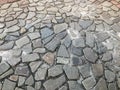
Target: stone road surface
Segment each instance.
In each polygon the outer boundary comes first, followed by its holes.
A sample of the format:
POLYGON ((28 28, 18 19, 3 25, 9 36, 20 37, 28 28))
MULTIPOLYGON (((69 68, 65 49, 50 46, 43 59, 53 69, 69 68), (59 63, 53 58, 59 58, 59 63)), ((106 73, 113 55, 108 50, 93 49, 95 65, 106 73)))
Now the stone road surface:
POLYGON ((120 0, 28 0, 20 0, 20 1, 12 3, 1 4, 0 7, 0 90, 120 90, 120 0))

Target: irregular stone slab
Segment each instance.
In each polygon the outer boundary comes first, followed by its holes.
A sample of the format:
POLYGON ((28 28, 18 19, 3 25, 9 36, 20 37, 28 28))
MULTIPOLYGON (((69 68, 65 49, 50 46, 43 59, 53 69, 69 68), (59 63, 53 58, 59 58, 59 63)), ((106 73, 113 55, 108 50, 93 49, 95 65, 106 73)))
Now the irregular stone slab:
POLYGON ((95 88, 95 90, 108 90, 107 87, 107 85, 104 79, 102 78, 100 78, 100 79, 96 85, 95 88))
POLYGON ((34 54, 30 54, 24 55, 22 57, 22 62, 28 62, 35 61, 41 58, 39 56, 37 53, 32 53, 34 54))
POLYGON ((13 21, 6 22, 6 26, 7 28, 13 26, 14 26, 19 22, 17 20, 13 20, 13 21))
POLYGON ((53 34, 53 30, 52 30, 48 28, 44 28, 40 30, 41 32, 41 38, 43 39, 48 37, 53 34))
POLYGON ((16 81, 16 83, 18 79, 18 75, 13 75, 15 74, 12 75, 8 78, 12 81, 16 81))
POLYGON ((108 89, 111 90, 117 90, 117 87, 115 83, 111 83, 109 84, 108 85, 108 89))
POLYGON ((10 42, 4 44, 0 46, 0 50, 8 50, 13 48, 14 46, 14 41, 10 41, 10 42))
POLYGON ((41 61, 34 61, 36 62, 32 62, 28 65, 30 66, 32 72, 35 72, 37 69, 42 63, 41 61))
POLYGON ((82 83, 86 90, 92 89, 96 83, 96 81, 94 77, 88 77, 90 78, 86 78, 86 79, 82 81, 82 83))
POLYGON ((9 69, 9 70, 0 76, 0 79, 6 78, 8 76, 14 73, 13 69, 9 69))
POLYGON ((115 80, 115 73, 113 73, 113 72, 109 70, 105 70, 105 77, 107 80, 107 82, 111 82, 115 80))
POLYGON ((50 76, 54 77, 59 75, 63 73, 63 70, 62 65, 56 65, 54 66, 49 69, 48 70, 48 76, 50 76))
POLYGON ((26 79, 25 84, 28 85, 33 85, 34 83, 34 79, 32 75, 31 75, 26 79))
POLYGON ((62 87, 58 89, 60 90, 68 90, 68 87, 66 86, 62 86, 62 87))
POLYGON ((87 34, 86 32, 86 44, 91 47, 94 47, 95 43, 95 40, 94 35, 88 32, 87 34))
POLYGON ((22 55, 32 53, 32 44, 30 43, 25 45, 20 49, 24 52, 21 53, 25 53, 22 55))
POLYGON ((86 65, 83 65, 79 67, 79 71, 82 75, 84 78, 90 77, 91 75, 91 71, 90 67, 92 67, 88 64, 84 64, 86 65))
POLYGON ((77 56, 74 55, 71 57, 72 65, 82 65, 83 62, 82 59, 81 59, 77 56))
POLYGON ((7 79, 5 79, 2 90, 14 90, 14 89, 16 85, 16 83, 11 81, 7 79))
POLYGON ((109 61, 113 59, 111 58, 113 58, 111 53, 109 52, 105 52, 107 53, 103 54, 102 60, 105 61, 109 61))
POLYGON ((68 58, 57 57, 57 63, 64 64, 68 64, 70 61, 70 59, 68 58))
POLYGON ((83 29, 87 29, 91 24, 92 26, 93 21, 89 20, 81 20, 80 19, 79 24, 83 29))
POLYGON ((4 63, 0 63, 0 75, 7 71, 10 67, 7 63, 3 62, 4 63))
POLYGON ((27 86, 27 90, 36 90, 31 86, 27 86))
POLYGON ((79 73, 77 68, 72 66, 67 65, 66 64, 63 68, 66 74, 68 79, 78 79, 79 77, 79 73))
POLYGON ((115 24, 111 26, 114 31, 119 32, 120 32, 120 25, 116 24, 115 24))
POLYGON ((37 48, 32 51, 35 53, 39 53, 43 54, 47 51, 46 50, 45 48, 37 48))
POLYGON ((18 48, 20 48, 25 45, 29 43, 30 42, 28 37, 26 36, 23 37, 16 41, 16 44, 18 48))
POLYGON ((67 34, 67 33, 68 32, 64 31, 59 33, 55 36, 61 40, 62 39, 64 39, 67 34))
POLYGON ((93 63, 95 63, 98 58, 97 54, 90 48, 86 48, 84 49, 83 50, 84 54, 87 60, 93 63))
POLYGON ((50 79, 46 81, 45 82, 43 85, 44 86, 46 90, 54 90, 61 86, 61 85, 65 83, 66 80, 64 75, 61 76, 55 79, 50 79))
POLYGON ((45 54, 42 58, 43 60, 49 64, 53 64, 54 63, 54 59, 55 57, 54 53, 49 52, 45 54))
POLYGON ((7 62, 12 66, 14 66, 18 64, 21 60, 20 58, 10 58, 7 62))
POLYGON ((40 33, 38 32, 32 32, 34 33, 29 33, 28 35, 32 41, 33 40, 39 38, 40 38, 40 33))
POLYGON ((5 30, 5 32, 10 33, 11 32, 15 32, 21 29, 20 28, 20 27, 16 25, 15 26, 9 27, 9 28, 5 30))
POLYGON ((69 89, 70 90, 84 90, 82 86, 75 81, 68 81, 69 89))
POLYGON ((63 44, 67 47, 69 47, 71 45, 72 41, 68 35, 64 38, 63 44))
POLYGON ((29 70, 28 66, 24 65, 21 65, 17 66, 15 70, 15 74, 18 75, 28 76, 29 74, 29 70))
POLYGON ((82 38, 80 38, 73 40, 72 45, 76 47, 85 47, 85 39, 81 37, 82 38))
POLYGON ((40 38, 38 39, 36 39, 32 41, 33 46, 34 48, 38 48, 42 47, 42 43, 40 38))
POLYGON ((92 66, 92 70, 95 77, 99 77, 103 75, 103 65, 101 64, 93 64, 92 66))
POLYGON ((35 90, 40 90, 42 84, 41 81, 37 81, 39 82, 35 82, 35 90))
POLYGON ((78 56, 82 56, 83 54, 83 48, 71 46, 71 53, 78 56))
POLYGON ((5 24, 1 23, 0 24, 0 29, 4 28, 5 24))
POLYGON ((53 38, 50 42, 45 45, 46 48, 51 51, 55 51, 55 50, 60 44, 60 40, 59 39, 55 37, 56 38, 53 38))
POLYGON ((60 24, 56 24, 54 27, 54 31, 55 33, 59 33, 63 31, 68 28, 68 24, 64 23, 60 24))
POLYGON ((47 68, 40 68, 36 71, 35 76, 35 80, 45 80, 45 79, 47 72, 47 68))
POLYGON ((28 19, 34 18, 33 17, 37 14, 35 12, 29 12, 27 18, 28 19))
POLYGON ((100 32, 96 34, 98 41, 102 42, 109 38, 110 38, 110 37, 107 32, 100 32))
POLYGON ((62 57, 69 58, 69 54, 66 47, 63 45, 61 45, 58 51, 57 55, 58 57, 62 57))
POLYGON ((26 77, 20 76, 19 77, 18 82, 18 86, 22 86, 24 83, 26 79, 26 77))

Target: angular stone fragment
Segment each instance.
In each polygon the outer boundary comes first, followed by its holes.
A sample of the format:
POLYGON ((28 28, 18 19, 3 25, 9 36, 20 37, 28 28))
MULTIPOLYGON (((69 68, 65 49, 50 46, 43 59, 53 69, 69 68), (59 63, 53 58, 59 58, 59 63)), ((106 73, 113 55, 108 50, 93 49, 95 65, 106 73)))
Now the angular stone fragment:
POLYGON ((105 77, 107 80, 107 82, 111 82, 115 80, 115 75, 112 71, 108 70, 105 70, 105 77))
POLYGON ((68 64, 70 62, 69 58, 63 58, 65 57, 61 58, 63 57, 57 57, 57 63, 64 64, 68 64))
POLYGON ((20 49, 24 52, 21 52, 25 54, 24 55, 31 53, 32 53, 32 44, 30 43, 25 45, 20 49))
POLYGON ((29 74, 29 70, 28 66, 24 65, 20 65, 16 67, 15 74, 18 75, 28 76, 29 74))
POLYGON ((5 24, 1 23, 0 24, 0 29, 4 28, 5 24))
POLYGON ((108 89, 111 90, 117 90, 117 87, 115 83, 111 83, 109 84, 108 85, 108 89))
POLYGON ((22 58, 22 62, 28 62, 35 61, 39 59, 39 55, 36 53, 34 53, 32 54, 23 55, 22 58))
POLYGON ((92 89, 96 83, 96 81, 94 77, 90 77, 86 78, 86 79, 82 81, 82 83, 86 90, 92 89))
POLYGON ((35 80, 45 80, 47 72, 47 68, 40 68, 36 71, 35 76, 35 80))
POLYGON ((42 43, 40 38, 38 39, 36 39, 32 41, 33 46, 34 48, 38 48, 42 47, 42 43))
POLYGON ((50 76, 54 77, 59 75, 63 73, 62 65, 55 65, 55 66, 50 68, 49 70, 48 68, 48 76, 50 76))
POLYGON ((68 81, 69 89, 70 90, 84 90, 82 86, 78 83, 75 81, 68 81))
POLYGON ((95 77, 99 77, 103 75, 103 65, 101 64, 93 64, 92 66, 92 70, 95 77))
POLYGON ((22 86, 24 83, 26 79, 26 77, 20 76, 19 77, 18 82, 18 86, 22 86))
POLYGON ((95 63, 98 58, 98 55, 90 48, 86 48, 84 49, 83 50, 84 54, 87 60, 93 63, 95 63))
POLYGON ((58 51, 57 57, 58 55, 58 57, 62 57, 69 58, 69 54, 66 47, 63 45, 61 45, 58 51))
POLYGON ((29 12, 27 18, 28 19, 34 18, 33 17, 37 14, 35 12, 29 12))
POLYGON ((8 50, 13 48, 14 46, 14 41, 10 41, 10 42, 4 44, 0 46, 0 50, 8 50))
POLYGON ((41 28, 41 37, 42 39, 46 38, 54 33, 53 32, 51 29, 47 28, 43 28, 42 30, 41 28))
POLYGON ((33 85, 34 83, 34 79, 32 75, 31 75, 26 79, 25 84, 28 85, 33 85))
POLYGON ((86 78, 90 76, 91 76, 91 71, 90 67, 92 67, 88 64, 84 64, 86 65, 83 65, 79 67, 79 71, 82 75, 85 79, 86 78))
POLYGON ((7 28, 12 26, 16 26, 14 25, 18 23, 18 21, 17 20, 13 20, 13 21, 6 22, 6 26, 7 28))
POLYGON ((104 61, 108 61, 112 60, 112 54, 109 52, 105 52, 107 53, 103 54, 102 60, 104 61))
POLYGON ((63 31, 68 28, 68 24, 64 23, 60 24, 56 24, 54 27, 54 31, 55 33, 59 33, 63 31))
POLYGON ((83 54, 83 48, 71 46, 71 53, 78 56, 82 56, 83 54))
POLYGON ((7 62, 12 66, 14 66, 20 62, 22 60, 19 58, 10 58, 7 62))
POLYGON ((38 32, 32 32, 34 33, 29 33, 28 35, 32 41, 33 40, 36 39, 40 37, 40 33, 38 32))
POLYGON ((50 79, 46 81, 45 82, 43 85, 44 86, 46 90, 54 90, 58 88, 63 84, 64 84, 66 80, 64 75, 61 76, 55 79, 50 79))
POLYGON ((11 81, 7 79, 5 79, 2 90, 14 90, 14 89, 16 85, 16 83, 11 81))
POLYGON ((54 37, 50 42, 45 45, 45 46, 48 50, 53 51, 60 45, 60 40, 58 38, 54 37))
POLYGON ((63 42, 66 47, 69 47, 70 46, 72 42, 69 36, 68 35, 65 37, 63 42))
POLYGON ((116 24, 115 24, 111 26, 114 31, 119 32, 120 32, 120 25, 116 24))
POLYGON ((107 85, 104 79, 102 78, 101 77, 95 87, 95 90, 108 90, 107 87, 107 85))
POLYGON ((42 63, 41 61, 34 61, 36 62, 32 62, 28 65, 30 66, 32 72, 35 72, 37 69, 42 63))
POLYGON ((67 65, 66 64, 63 68, 66 74, 68 79, 78 79, 79 77, 79 72, 77 68, 72 66, 67 65))
POLYGON ((55 57, 54 53, 49 52, 45 54, 42 58, 43 60, 49 64, 53 64, 54 62, 54 57, 55 57))
POLYGON ((41 85, 41 81, 37 81, 39 82, 35 82, 35 90, 40 90, 42 83, 41 85))
POLYGON ((72 65, 82 65, 82 61, 83 62, 78 56, 73 55, 71 58, 72 61, 72 65))
POLYGON ((62 87, 58 89, 60 90, 68 90, 68 87, 66 86, 62 86, 62 87))
POLYGON ((7 71, 10 67, 7 63, 3 62, 4 63, 0 63, 0 75, 7 71))
POLYGON ((16 25, 11 27, 8 28, 8 30, 7 28, 5 32, 9 33, 14 32, 19 30, 20 28, 20 27, 16 25))
POLYGON ((29 43, 29 38, 26 36, 23 37, 16 41, 16 44, 18 48, 20 48, 25 45, 29 43))
POLYGON ((92 26, 93 21, 89 20, 81 20, 80 19, 79 24, 83 29, 87 29, 91 24, 92 26))

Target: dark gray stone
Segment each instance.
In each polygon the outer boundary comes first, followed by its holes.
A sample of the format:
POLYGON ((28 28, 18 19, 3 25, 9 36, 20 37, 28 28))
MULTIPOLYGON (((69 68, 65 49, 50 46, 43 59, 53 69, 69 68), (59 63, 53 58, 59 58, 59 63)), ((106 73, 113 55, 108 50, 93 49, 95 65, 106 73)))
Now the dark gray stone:
POLYGON ((108 86, 108 90, 118 90, 116 84, 117 83, 109 83, 108 86))
POLYGON ((71 53, 78 56, 82 56, 83 54, 83 49, 82 48, 78 48, 73 46, 71 46, 71 53))
POLYGON ((72 41, 68 35, 67 35, 63 41, 63 44, 67 47, 69 47, 71 45, 72 41))
POLYGON ((72 65, 82 65, 83 63, 82 59, 81 59, 77 56, 74 55, 71 57, 72 65))
POLYGON ((14 41, 10 41, 10 42, 4 44, 0 46, 0 50, 8 50, 13 48, 14 46, 14 41))
POLYGON ((80 19, 79 24, 83 29, 87 29, 91 24, 92 26, 93 21, 89 20, 81 20, 80 19))

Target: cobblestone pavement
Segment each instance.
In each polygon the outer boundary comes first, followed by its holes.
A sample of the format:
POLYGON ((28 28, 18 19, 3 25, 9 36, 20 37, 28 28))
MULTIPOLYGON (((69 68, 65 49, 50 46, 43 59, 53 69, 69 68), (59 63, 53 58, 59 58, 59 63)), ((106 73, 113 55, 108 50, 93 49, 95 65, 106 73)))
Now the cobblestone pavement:
POLYGON ((7 3, 3 5, 0 5, 0 90, 120 90, 120 0, 28 0, 22 0, 12 3, 7 3))

